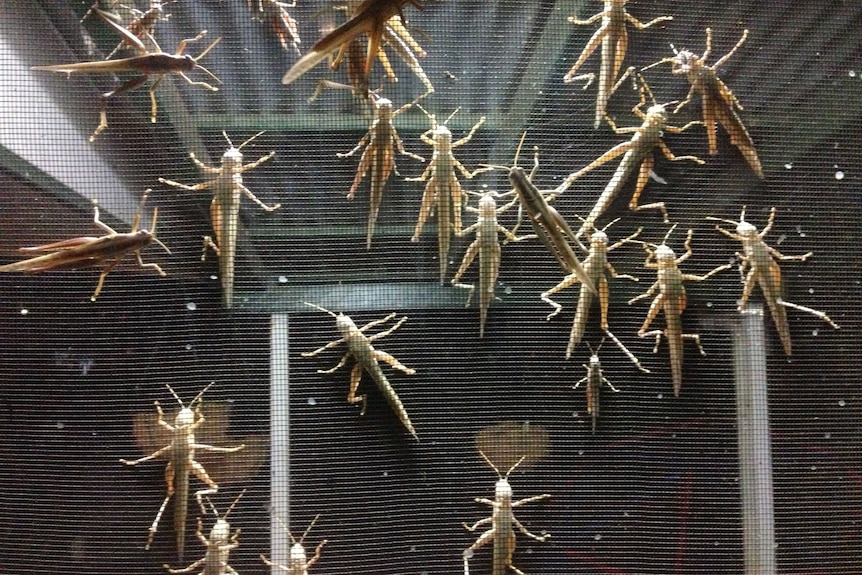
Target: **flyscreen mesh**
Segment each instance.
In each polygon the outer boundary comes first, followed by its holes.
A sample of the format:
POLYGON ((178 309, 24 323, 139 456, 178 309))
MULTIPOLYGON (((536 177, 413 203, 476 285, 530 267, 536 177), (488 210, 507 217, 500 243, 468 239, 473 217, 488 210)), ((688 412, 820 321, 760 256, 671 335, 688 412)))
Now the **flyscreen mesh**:
MULTIPOLYGON (((492 528, 503 537, 474 550, 468 564, 472 574, 506 571, 508 528, 518 537, 510 565, 526 573, 740 573, 862 573, 862 409, 860 340, 862 103, 859 33, 862 6, 855 2, 630 1, 467 1, 180 0, 169 2, 12 1, 0 6, 0 178, 0 339, 0 563, 2 572, 161 573, 216 554, 194 536, 199 516, 205 538, 226 513, 239 545, 205 572, 276 573, 260 556, 287 565, 290 533, 304 544, 309 559, 325 538, 311 573, 461 573, 465 550, 492 528), (744 134, 719 127, 713 155, 703 125, 655 130, 672 154, 703 159, 670 161, 655 140, 639 159, 656 158, 639 203, 664 202, 670 223, 657 210, 629 211, 637 175, 628 176, 597 221, 613 244, 642 231, 608 255, 614 270, 640 279, 609 278, 608 328, 650 373, 641 372, 602 329, 600 305, 590 307, 582 340, 566 358, 581 283, 551 296, 564 307, 558 315, 539 297, 567 276, 538 239, 508 242, 500 230, 481 236, 501 246, 500 257, 480 253, 459 282, 478 286, 472 301, 451 282, 478 234, 475 228, 460 236, 439 223, 459 200, 444 186, 412 243, 427 183, 416 180, 430 164, 443 174, 446 154, 433 158, 429 128, 445 122, 458 146, 452 152, 468 171, 498 165, 470 179, 454 171, 464 191, 463 228, 478 222, 479 194, 495 191, 498 208, 513 198, 507 168, 520 164, 545 195, 617 145, 621 155, 580 176, 550 204, 577 230, 601 194, 648 137, 637 112, 665 102, 671 127, 702 120, 702 94, 674 113, 690 83, 660 59, 703 55, 710 34, 712 51, 705 59, 744 107, 735 112, 747 128, 763 169, 758 178, 744 134), (716 225, 735 233, 740 214, 761 232, 776 209, 766 242, 784 255, 814 254, 804 261, 780 260, 780 298, 827 314, 841 329, 799 308, 786 308, 793 355, 786 354, 760 286, 753 288, 747 307, 763 316, 736 313, 744 285, 737 266, 743 244, 716 231, 716 225), (682 257, 690 229, 692 256, 678 263, 682 274, 697 275, 731 264, 705 281, 686 281, 687 302, 679 330, 700 335, 705 355, 686 338, 677 398, 667 341, 637 337, 656 295, 679 303, 672 281, 634 303, 659 277, 643 260, 663 242, 682 257), (353 14, 360 19, 400 4, 413 46, 388 19, 382 41, 394 78, 375 60, 364 99, 360 56, 367 44, 362 34, 337 71, 325 59, 286 87, 281 77, 323 37, 353 14), (636 70, 607 100, 607 118, 594 130, 600 69, 614 48, 596 32, 619 30, 616 10, 651 25, 641 30, 630 20, 624 62, 636 70), (184 442, 170 439, 179 401, 206 419, 193 431, 197 444, 245 448, 229 453, 197 448, 195 457, 220 488, 197 503, 193 493, 208 487, 192 470, 187 493, 181 493, 184 442), (358 327, 396 315, 363 331, 379 352, 372 362, 366 342, 338 369, 326 374, 348 350, 345 343, 308 355, 340 337, 336 319, 304 302, 348 315, 358 327), (480 450, 507 476, 516 499, 549 494, 513 510, 532 540, 490 505, 499 475, 481 458, 480 450), (50 258, 53 270, 15 270, 23 248, 88 236, 50 258), (389 402, 366 370, 356 394, 367 394, 367 405, 346 402, 356 358, 379 366, 398 402, 389 402), (239 183, 224 175, 231 146, 254 165, 240 180, 271 212, 241 195, 238 214, 228 212, 239 183), (385 97, 397 112, 392 123, 412 158, 401 154, 379 121, 365 147, 346 157, 373 124, 385 97), (593 351, 605 378, 594 432, 583 381, 593 351), (161 10, 140 40, 148 56, 127 47, 112 55, 123 26, 161 10), (500 268, 481 338, 478 283, 496 260, 500 268), (592 42, 596 49, 573 75, 595 73, 595 82, 562 80, 592 42), (106 61, 109 70, 36 70, 32 67, 106 61), (371 243, 367 247, 372 188, 383 189, 371 243), (147 541, 165 497, 168 460, 177 489, 147 541), (100 274, 117 254, 128 252, 91 302, 100 274), (205 29, 207 35, 186 45, 186 64, 162 57, 205 29), (372 182, 392 154, 398 166, 383 185, 372 182), (329 88, 309 102, 320 80, 353 84, 353 90, 329 88), (117 236, 93 223, 95 200, 101 221, 121 235, 137 228, 156 232, 117 236), (350 201, 345 198, 360 168, 369 168, 350 201), (221 254, 202 252, 202 236, 212 236, 221 254), (161 266, 139 268, 131 250, 142 245, 141 260, 161 266), (103 106, 108 124, 90 143, 103 106), (151 460, 124 466, 167 445, 173 446, 151 460), (158 75, 186 65, 192 85, 176 74, 158 75), (385 365, 389 354, 413 374, 385 365), (768 390, 768 409, 750 396, 768 390), (157 401, 168 425, 157 424, 157 401)), ((519 222, 515 203, 496 217, 507 232, 519 222)), ((666 328, 665 307, 645 331, 666 328)), ((534 231, 526 214, 517 235, 534 231)), ((588 255, 567 239, 582 262, 588 255)))

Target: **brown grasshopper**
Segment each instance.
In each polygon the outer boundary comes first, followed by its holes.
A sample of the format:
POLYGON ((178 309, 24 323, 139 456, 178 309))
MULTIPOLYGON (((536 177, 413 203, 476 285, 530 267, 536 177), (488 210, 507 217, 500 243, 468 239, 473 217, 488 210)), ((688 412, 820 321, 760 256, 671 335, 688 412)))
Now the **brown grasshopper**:
POLYGON ((415 370, 406 367, 390 354, 374 348, 372 342, 388 335, 397 329, 408 319, 405 315, 389 329, 367 337, 364 332, 370 328, 387 322, 396 316, 394 312, 381 319, 373 321, 360 328, 356 326, 352 319, 342 313, 336 314, 319 306, 305 302, 309 306, 329 314, 336 319, 336 326, 342 337, 314 351, 301 353, 302 357, 312 357, 327 349, 346 343, 348 350, 337 364, 331 369, 317 371, 324 374, 332 373, 344 365, 350 355, 356 362, 351 372, 349 393, 347 399, 349 403, 362 403, 360 415, 364 415, 367 404, 366 395, 356 395, 363 371, 368 371, 386 400, 410 434, 418 441, 418 436, 400 399, 388 381, 378 362, 382 361, 409 375, 415 374, 415 370))
POLYGON ((493 552, 492 575, 504 575, 507 567, 519 575, 525 574, 512 564, 512 558, 516 545, 516 535, 512 525, 517 527, 523 534, 537 541, 543 542, 550 538, 550 533, 538 536, 528 531, 513 514, 513 509, 528 503, 550 498, 549 493, 523 499, 512 502, 513 492, 508 480, 510 473, 524 460, 524 456, 510 468, 504 478, 496 467, 484 453, 480 452, 483 458, 494 470, 499 475, 495 487, 495 500, 484 498, 475 498, 476 502, 493 506, 492 516, 478 521, 471 526, 464 523, 464 527, 470 531, 474 531, 481 525, 491 523, 491 528, 484 532, 463 554, 466 575, 467 571, 467 562, 475 550, 493 541, 493 552))
POLYGON ((158 209, 153 209, 152 230, 139 229, 141 212, 150 191, 148 188, 144 193, 130 232, 126 233, 118 233, 106 224, 100 221, 98 205, 94 205, 94 224, 107 234, 99 237, 78 237, 39 246, 20 248, 19 252, 26 254, 49 252, 26 260, 0 266, 0 272, 16 272, 39 273, 53 270, 76 269, 99 266, 103 267, 95 290, 90 299, 95 302, 102 289, 106 277, 127 254, 134 253, 139 267, 152 269, 162 277, 167 275, 156 263, 143 263, 140 252, 154 241, 170 254, 170 250, 155 237, 155 232, 158 209))
POLYGON ((292 49, 298 56, 300 53, 299 48, 300 40, 297 21, 291 17, 285 8, 292 8, 296 6, 296 1, 289 3, 282 2, 275 0, 247 0, 248 6, 253 18, 269 26, 278 39, 280 44, 284 50, 292 49))
MULTIPOLYGON (((566 221, 548 202, 548 198, 533 184, 523 168, 516 166, 509 169, 509 179, 517 193, 521 206, 528 216, 536 234, 552 255, 558 262, 565 273, 574 273, 586 288, 592 292, 597 293, 596 289, 591 279, 576 256, 567 238, 575 239, 575 235, 566 221)), ((534 156, 534 164, 538 164, 538 159, 534 156)))
POLYGON ((598 354, 602 346, 603 340, 595 351, 587 344, 590 348, 591 356, 588 365, 582 365, 587 371, 587 375, 576 383, 573 389, 577 389, 582 383, 586 383, 587 408, 592 420, 592 433, 595 434, 598 419, 600 412, 600 400, 601 388, 605 385, 609 387, 614 393, 619 392, 603 374, 600 361, 598 354))
POLYGON ((759 284, 772 316, 786 355, 791 356, 792 348, 786 307, 809 313, 826 322, 835 329, 840 329, 825 313, 810 308, 785 301, 782 296, 781 270, 776 260, 791 260, 804 261, 814 253, 812 252, 796 256, 785 256, 775 249, 767 245, 763 239, 773 226, 776 208, 771 209, 767 224, 759 234, 757 228, 744 220, 745 206, 743 206, 739 222, 711 217, 706 219, 736 224, 736 233, 729 232, 717 225, 716 229, 728 237, 742 242, 744 251, 735 253, 740 261, 740 274, 744 274, 745 266, 749 268, 748 274, 745 278, 742 296, 738 308, 739 312, 744 309, 755 284, 759 284))
POLYGON ((409 181, 427 181, 416 226, 411 241, 417 243, 425 222, 432 210, 436 209, 438 228, 438 251, 441 286, 445 280, 452 234, 462 236, 462 211, 466 198, 462 191, 461 185, 457 178, 456 169, 467 179, 492 168, 480 168, 473 172, 468 171, 453 155, 453 150, 469 142, 485 120, 484 116, 476 123, 465 137, 453 142, 451 132, 446 124, 458 110, 452 113, 443 124, 437 125, 436 117, 417 104, 420 109, 431 119, 432 128, 420 135, 422 141, 433 147, 433 154, 428 166, 419 177, 405 179, 409 181))
POLYGON ((320 559, 322 547, 329 541, 325 539, 319 543, 312 558, 308 560, 303 544, 305 538, 319 517, 319 513, 307 528, 298 542, 297 542, 287 526, 282 523, 282 526, 288 534, 293 545, 290 550, 289 559, 289 564, 285 565, 273 562, 268 559, 262 554, 260 556, 263 562, 268 566, 275 567, 291 575, 307 575, 309 569, 320 559))
MULTIPOLYGON (((390 46, 393 50, 415 74, 425 87, 426 92, 414 101, 418 101, 434 92, 434 88, 424 71, 417 58, 427 55, 401 20, 400 16, 396 15, 387 20, 383 31, 381 44, 376 55, 384 69, 386 77, 394 83, 398 80, 383 44, 390 46)), ((324 79, 319 80, 314 92, 308 101, 313 102, 325 88, 349 89, 357 96, 366 99, 369 93, 369 79, 364 73, 366 61, 365 47, 360 37, 356 36, 339 53, 338 58, 331 61, 330 66, 331 70, 337 70, 343 61, 347 61, 346 68, 348 85, 324 79)), ((349 13, 355 9, 362 0, 348 0, 347 4, 333 7, 333 11, 344 11, 349 13)))
POLYGON ((673 225, 661 244, 650 250, 649 244, 641 242, 647 252, 644 267, 657 270, 657 281, 644 293, 630 300, 629 304, 651 296, 659 289, 659 294, 654 298, 644 322, 638 332, 639 337, 656 336, 656 344, 653 353, 657 353, 662 334, 668 339, 674 395, 678 398, 682 384, 683 348, 684 339, 694 340, 702 356, 706 354, 702 347, 698 334, 685 334, 682 330, 681 315, 685 309, 687 301, 683 281, 703 281, 715 274, 730 268, 731 264, 722 265, 701 276, 681 273, 678 266, 692 255, 691 244, 693 230, 689 229, 684 246, 686 251, 683 255, 677 258, 673 250, 666 245, 666 241, 677 225, 673 225), (664 330, 646 331, 657 315, 663 309, 666 325, 664 330))
MULTIPOLYGON (((643 368, 637 359, 609 330, 607 316, 609 301, 608 274, 614 278, 623 278, 635 281, 639 279, 627 274, 618 274, 607 258, 607 254, 622 245, 631 241, 641 233, 642 229, 638 229, 634 234, 612 245, 608 245, 608 238, 605 230, 618 220, 614 220, 601 230, 595 230, 589 236, 590 246, 589 250, 578 242, 582 250, 589 254, 582 264, 587 274, 598 289, 601 317, 601 328, 621 349, 642 372, 649 373, 647 369, 643 368)), ((580 342, 584 334, 588 318, 594 299, 593 293, 582 282, 574 319, 566 352, 566 359, 570 358, 574 350, 580 342)), ((561 311, 563 306, 552 300, 550 296, 574 284, 579 278, 573 273, 569 275, 553 288, 541 294, 541 299, 556 309, 545 318, 549 320, 561 311)))
POLYGON ((605 117, 616 134, 634 133, 632 139, 615 146, 585 167, 569 175, 566 179, 555 191, 558 195, 569 188, 573 182, 586 173, 621 155, 624 155, 614 174, 575 236, 579 239, 589 228, 595 228, 596 221, 609 207, 631 178, 637 174, 634 192, 629 205, 629 210, 658 209, 663 213, 665 223, 669 222, 664 203, 660 202, 638 205, 640 195, 646 185, 655 164, 653 151, 657 146, 667 159, 673 161, 689 160, 703 165, 703 160, 693 156, 675 156, 661 138, 664 132, 678 133, 701 122, 691 122, 680 128, 667 125, 668 115, 666 107, 672 103, 660 104, 655 103, 644 112, 640 109, 646 104, 644 88, 648 89, 647 85, 642 84, 640 103, 631 110, 644 121, 640 127, 618 128, 610 118, 605 117))
POLYGON ((498 232, 504 234, 508 241, 517 242, 537 237, 533 234, 524 236, 517 236, 497 222, 497 216, 511 207, 520 200, 516 197, 509 203, 497 208, 494 191, 480 195, 478 209, 467 205, 466 209, 477 213, 478 217, 476 223, 458 232, 459 236, 475 231, 476 239, 469 245, 458 270, 450 283, 456 287, 469 290, 465 307, 469 306, 476 285, 460 283, 461 278, 477 255, 479 256, 479 280, 480 338, 484 338, 484 331, 490 302, 495 298, 495 289, 501 261, 501 247, 498 241, 498 232))
POLYGON ((736 97, 717 75, 717 69, 729 59, 745 41, 748 35, 748 30, 744 30, 742 37, 730 52, 721 58, 713 66, 706 66, 706 60, 711 52, 712 30, 706 27, 706 49, 701 57, 687 50, 676 51, 674 47, 675 57, 663 59, 657 63, 647 66, 644 70, 663 63, 672 63, 672 74, 685 76, 692 86, 686 98, 675 108, 674 113, 678 112, 683 106, 690 102, 696 92, 701 94, 703 103, 703 122, 706 127, 710 155, 717 155, 716 122, 720 123, 730 136, 731 144, 737 147, 759 179, 765 177, 752 139, 737 113, 735 109, 743 109, 736 97))
POLYGON ((161 183, 189 191, 212 189, 213 195, 210 212, 216 242, 209 236, 204 236, 204 251, 201 260, 205 258, 207 247, 211 248, 218 254, 224 306, 229 309, 233 307, 234 276, 237 236, 241 198, 243 193, 265 211, 271 212, 279 208, 280 204, 269 206, 260 201, 243 183, 241 174, 254 168, 269 160, 275 155, 274 151, 249 164, 243 164, 242 148, 264 132, 259 132, 237 147, 233 145, 226 132, 222 132, 230 147, 222 156, 221 166, 217 168, 208 166, 197 159, 194 153, 190 153, 190 158, 203 172, 217 174, 215 179, 191 186, 162 178, 158 178, 161 183))
POLYGON ((375 118, 367 132, 350 152, 336 154, 340 158, 350 157, 364 147, 353 183, 346 199, 352 200, 360 182, 370 169, 370 196, 366 248, 370 248, 384 188, 392 172, 396 170, 395 159, 395 151, 421 161, 425 161, 422 157, 406 151, 392 121, 395 116, 413 104, 409 104, 393 112, 391 101, 385 98, 377 98, 375 105, 375 118))
POLYGON ((106 108, 107 100, 120 94, 141 87, 152 75, 159 76, 150 86, 149 91, 151 102, 151 122, 156 123, 157 105, 154 92, 166 74, 177 74, 192 86, 199 86, 214 92, 219 89, 205 82, 191 80, 185 73, 197 69, 202 70, 218 81, 214 75, 198 63, 221 39, 217 39, 196 57, 182 54, 186 45, 201 39, 207 32, 203 31, 194 38, 182 40, 175 54, 169 54, 162 51, 151 36, 148 36, 156 46, 156 52, 150 52, 139 38, 125 28, 116 23, 101 10, 95 9, 98 15, 142 55, 122 59, 31 67, 32 70, 60 72, 68 74, 77 73, 99 73, 136 72, 140 75, 127 81, 117 88, 103 94, 100 99, 100 123, 89 139, 91 143, 108 125, 106 108))
POLYGON ((374 58, 378 56, 386 27, 390 18, 397 15, 401 16, 401 8, 409 4, 422 8, 420 0, 365 0, 354 8, 349 20, 317 41, 306 54, 295 63, 283 76, 282 83, 286 85, 291 83, 328 57, 331 52, 339 50, 333 62, 334 67, 338 66, 352 41, 363 34, 368 35, 368 44, 363 73, 364 80, 363 84, 367 86, 374 58))
POLYGON ((175 574, 182 573, 188 573, 203 565, 200 575, 239 575, 228 563, 230 551, 239 546, 238 537, 241 531, 238 527, 232 536, 230 525, 227 521, 228 516, 245 492, 244 489, 233 502, 223 517, 220 517, 212 502, 207 498, 217 519, 207 539, 203 534, 203 527, 201 517, 197 518, 197 537, 207 549, 205 556, 184 568, 174 569, 167 564, 163 565, 169 573, 175 574))
POLYGON ((231 453, 245 448, 244 444, 234 447, 219 447, 196 442, 194 432, 206 421, 200 410, 200 402, 203 395, 215 382, 210 382, 186 407, 170 386, 166 385, 181 407, 172 425, 165 420, 163 411, 158 401, 154 402, 158 415, 157 423, 171 434, 171 442, 151 454, 136 460, 119 459, 127 465, 135 465, 167 455, 169 459, 165 471, 167 494, 150 528, 146 548, 149 549, 157 530, 160 519, 171 497, 177 492, 177 498, 174 510, 174 527, 178 557, 181 562, 184 554, 185 528, 188 507, 189 475, 194 474, 209 488, 196 491, 195 496, 201 509, 206 513, 202 501, 203 496, 217 493, 219 487, 210 477, 206 470, 195 458, 195 450, 231 453))
POLYGON ((658 17, 644 24, 626 12, 625 5, 629 0, 604 0, 604 11, 585 20, 581 20, 574 16, 568 18, 569 22, 579 25, 589 25, 601 18, 601 25, 591 38, 575 63, 564 78, 564 82, 568 83, 584 79, 588 80, 584 90, 594 81, 595 77, 593 73, 574 76, 577 71, 601 43, 602 49, 602 59, 600 68, 594 127, 598 128, 605 114, 609 98, 629 75, 635 71, 631 68, 617 80, 627 49, 628 40, 626 24, 630 23, 638 29, 644 29, 660 22, 672 20, 670 16, 658 17))

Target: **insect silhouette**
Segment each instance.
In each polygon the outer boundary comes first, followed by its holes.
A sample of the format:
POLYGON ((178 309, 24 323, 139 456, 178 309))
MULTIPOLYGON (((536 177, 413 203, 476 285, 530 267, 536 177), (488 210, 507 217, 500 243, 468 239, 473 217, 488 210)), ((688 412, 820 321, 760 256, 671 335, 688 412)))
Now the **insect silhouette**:
POLYGON ((155 233, 158 209, 154 208, 151 230, 139 229, 141 212, 150 190, 145 190, 130 232, 126 233, 119 233, 100 220, 98 205, 94 205, 94 224, 107 234, 99 237, 78 237, 39 246, 20 248, 21 254, 47 253, 14 263, 0 266, 0 272, 15 272, 38 273, 55 270, 79 269, 99 266, 103 267, 97 286, 90 299, 95 302, 103 287, 106 276, 129 254, 134 254, 139 267, 151 269, 163 277, 167 275, 157 263, 143 263, 140 252, 151 243, 155 242, 171 254, 170 250, 156 238, 155 233))
POLYGON ((702 94, 703 122, 706 127, 710 155, 717 154, 716 122, 721 124, 728 133, 732 145, 736 146, 757 176, 762 179, 764 175, 752 138, 736 111, 743 109, 736 97, 717 75, 717 69, 722 65, 742 46, 748 35, 748 30, 744 30, 742 37, 731 51, 711 66, 706 65, 706 61, 711 51, 712 31, 706 28, 706 47, 703 55, 699 57, 691 51, 674 49, 675 57, 664 59, 647 67, 643 70, 665 63, 672 63, 672 74, 685 76, 692 86, 686 98, 675 107, 674 114, 691 101, 695 93, 702 94))
POLYGON ((836 329, 840 328, 823 312, 785 301, 782 296, 783 287, 780 268, 776 260, 789 260, 804 261, 814 254, 811 252, 796 256, 787 256, 766 244, 763 239, 773 226, 776 209, 772 206, 767 224, 759 234, 754 225, 744 220, 745 207, 743 207, 739 222, 710 217, 706 219, 720 221, 737 225, 734 233, 717 226, 717 230, 729 237, 743 243, 743 251, 736 254, 740 261, 740 274, 744 274, 746 267, 749 273, 745 276, 743 291, 738 310, 743 311, 755 285, 759 285, 769 308, 785 352, 788 357, 793 353, 786 307, 812 314, 836 329))
POLYGON ((476 502, 489 505, 493 508, 492 516, 478 521, 471 526, 464 523, 464 527, 470 531, 475 531, 480 525, 491 524, 491 528, 484 532, 464 553, 465 574, 467 570, 467 561, 477 549, 493 541, 493 552, 492 575, 503 575, 507 568, 519 575, 525 574, 512 564, 512 559, 516 544, 516 536, 513 526, 516 526, 521 533, 537 541, 545 542, 551 534, 536 535, 527 530, 514 515, 513 509, 528 503, 542 500, 551 497, 548 493, 512 502, 513 492, 507 478, 525 457, 520 458, 508 471, 504 477, 484 453, 480 452, 483 458, 495 471, 499 477, 495 487, 495 499, 475 498, 476 502))
POLYGON ((201 260, 205 258, 207 247, 212 248, 219 257, 219 268, 224 306, 229 309, 233 307, 236 250, 241 200, 243 194, 268 213, 280 208, 280 204, 270 206, 263 203, 243 184, 242 173, 257 167, 270 159, 275 155, 274 151, 249 164, 243 164, 243 155, 240 149, 265 132, 259 132, 235 148, 226 132, 222 132, 230 147, 223 153, 220 167, 211 167, 198 160, 194 153, 190 153, 191 159, 203 172, 217 174, 217 178, 191 186, 163 178, 158 178, 161 183, 188 191, 212 190, 213 196, 210 209, 210 213, 215 236, 215 243, 210 236, 204 236, 204 251, 201 260))
POLYGON ((181 407, 175 418, 173 425, 167 422, 165 415, 159 402, 155 402, 158 417, 157 424, 170 433, 170 442, 154 452, 139 459, 133 460, 119 459, 127 465, 135 465, 167 455, 168 461, 165 471, 167 494, 150 528, 146 548, 149 549, 157 530, 160 519, 168 503, 176 492, 177 497, 174 509, 174 528, 176 545, 179 561, 184 559, 185 526, 188 509, 189 475, 194 474, 208 487, 194 493, 202 512, 206 513, 202 500, 203 496, 217 493, 218 487, 201 463, 195 458, 196 450, 230 453, 244 449, 244 444, 233 447, 220 447, 199 443, 195 440, 195 431, 206 421, 200 409, 201 396, 216 382, 211 382, 186 406, 170 386, 166 384, 168 388, 181 407))
POLYGON ((152 36, 148 36, 156 46, 156 51, 150 52, 141 40, 130 31, 116 23, 100 9, 94 9, 101 18, 139 52, 139 56, 120 59, 32 67, 31 70, 60 72, 68 74, 77 73, 100 73, 137 72, 139 75, 127 81, 117 88, 101 95, 100 100, 100 123, 89 139, 91 143, 108 125, 106 108, 108 99, 143 86, 151 76, 157 76, 156 80, 150 85, 149 92, 151 103, 151 122, 156 123, 157 109, 155 91, 166 74, 178 74, 190 85, 204 88, 211 91, 218 91, 218 88, 202 81, 194 81, 185 74, 199 68, 217 81, 219 80, 198 62, 219 43, 220 37, 213 42, 196 57, 183 54, 187 44, 200 40, 207 32, 203 31, 194 38, 182 40, 175 54, 164 53, 158 46, 152 36))
POLYGON ((605 0, 603 11, 585 20, 581 20, 574 16, 568 18, 569 22, 579 25, 589 25, 601 18, 601 25, 590 39, 573 66, 564 77, 564 82, 569 83, 579 80, 587 80, 584 90, 595 80, 595 74, 591 73, 575 76, 577 71, 600 45, 602 46, 594 128, 598 128, 606 112, 608 100, 627 77, 634 72, 634 68, 630 68, 622 76, 618 75, 626 55, 628 40, 628 33, 626 24, 630 23, 638 29, 644 29, 664 21, 673 20, 670 16, 658 17, 644 24, 628 13, 625 8, 626 0, 605 0))
POLYGON ((367 371, 375 382, 384 397, 409 433, 418 441, 418 436, 400 399, 386 377, 378 362, 382 361, 409 375, 415 374, 415 370, 406 367, 390 354, 374 348, 372 342, 391 334, 408 319, 405 315, 391 327, 368 337, 364 332, 369 329, 387 322, 396 316, 394 312, 381 319, 373 321, 360 328, 356 326, 352 319, 342 313, 336 314, 319 306, 305 302, 309 306, 329 314, 336 319, 336 326, 342 337, 311 352, 302 352, 302 357, 312 357, 326 350, 345 343, 348 350, 333 368, 326 370, 318 370, 318 373, 332 373, 346 363, 348 357, 352 356, 356 362, 351 372, 349 393, 347 399, 349 403, 362 403, 361 416, 365 413, 367 403, 365 395, 356 395, 363 371, 367 371))
POLYGON ((292 543, 289 555, 289 564, 285 565, 273 562, 268 559, 262 554, 260 556, 263 562, 268 566, 272 566, 284 571, 290 575, 307 575, 310 568, 320 559, 323 546, 328 542, 325 538, 318 545, 312 558, 308 559, 303 544, 305 538, 319 517, 319 513, 312 521, 301 537, 297 542, 294 537, 286 525, 279 520, 283 528, 288 534, 292 543))
POLYGON ((683 343, 685 339, 693 340, 702 355, 706 355, 701 344, 699 335, 683 333, 681 316, 687 305, 687 298, 683 281, 704 281, 713 275, 730 268, 731 264, 722 265, 701 276, 681 273, 678 266, 692 256, 691 242, 694 230, 689 229, 684 246, 686 252, 678 258, 666 242, 677 225, 673 225, 667 233, 661 245, 655 246, 651 249, 649 244, 641 242, 647 252, 644 267, 657 270, 657 281, 644 293, 630 300, 629 305, 644 298, 652 297, 655 292, 659 291, 652 302, 646 318, 638 333, 640 337, 656 336, 655 354, 663 334, 668 341, 674 395, 678 397, 681 389, 683 362, 683 343), (646 331, 661 310, 663 311, 666 325, 664 330, 646 331))

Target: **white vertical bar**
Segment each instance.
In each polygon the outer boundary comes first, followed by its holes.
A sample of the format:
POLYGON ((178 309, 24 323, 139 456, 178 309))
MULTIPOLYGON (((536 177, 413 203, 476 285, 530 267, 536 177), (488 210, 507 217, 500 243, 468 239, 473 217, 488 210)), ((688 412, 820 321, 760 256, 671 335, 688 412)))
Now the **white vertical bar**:
POLYGON ((772 467, 767 388, 766 342, 762 306, 751 306, 740 314, 733 333, 733 350, 737 408, 739 476, 743 534, 744 574, 749 575, 774 575, 776 571, 772 467))
MULTIPOLYGON (((287 566, 289 557, 289 543, 287 535, 279 523, 279 518, 286 525, 290 525, 289 508, 289 489, 290 483, 289 464, 289 327, 288 314, 272 314, 271 321, 270 362, 271 376, 270 402, 271 464, 271 561, 287 566)), ((277 568, 273 567, 272 573, 281 572, 277 568)))

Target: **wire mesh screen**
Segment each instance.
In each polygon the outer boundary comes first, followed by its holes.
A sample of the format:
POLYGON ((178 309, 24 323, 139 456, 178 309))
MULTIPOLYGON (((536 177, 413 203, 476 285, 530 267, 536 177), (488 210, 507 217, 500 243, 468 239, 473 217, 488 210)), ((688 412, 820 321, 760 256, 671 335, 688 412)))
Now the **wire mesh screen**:
POLYGON ((0 571, 12 573, 78 572, 333 573, 759 573, 862 573, 862 408, 859 305, 862 142, 859 27, 862 8, 853 2, 723 2, 465 1, 178 0, 174 2, 41 1, 0 6, 2 208, 0 212, 0 407, 0 571), (344 45, 319 39, 350 32, 344 45), (290 549, 296 542, 305 548, 305 564, 290 549))

